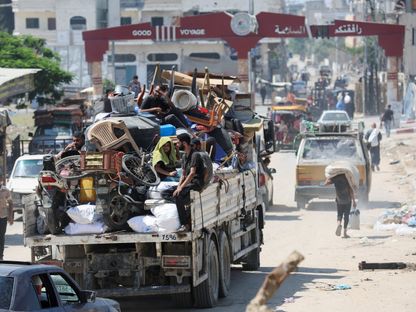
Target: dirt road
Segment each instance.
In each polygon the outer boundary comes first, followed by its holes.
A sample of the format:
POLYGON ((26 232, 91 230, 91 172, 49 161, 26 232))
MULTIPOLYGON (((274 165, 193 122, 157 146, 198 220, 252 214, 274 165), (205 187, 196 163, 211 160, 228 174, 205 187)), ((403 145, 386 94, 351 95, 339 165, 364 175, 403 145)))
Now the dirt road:
MULTIPOLYGON (((401 163, 394 165, 388 165, 396 156, 392 154, 392 149, 382 156, 381 171, 374 173, 369 205, 361 208, 361 231, 350 231, 351 239, 343 239, 335 236, 336 220, 335 205, 330 202, 314 201, 306 210, 296 211, 294 199, 294 175, 295 157, 293 153, 278 153, 273 156, 271 167, 278 169, 275 181, 275 206, 268 211, 266 219, 265 240, 261 256, 261 269, 256 272, 243 272, 238 266, 232 270, 232 290, 228 297, 220 301, 218 307, 209 311, 242 311, 261 285, 266 274, 282 261, 294 248, 302 253, 306 258, 297 272, 290 276, 270 302, 269 307, 278 311, 341 311, 414 311, 415 286, 416 272, 406 271, 383 271, 365 272, 357 270, 359 261, 376 262, 389 262, 393 261, 416 262, 416 246, 414 237, 400 237, 391 232, 377 232, 371 228, 379 215, 386 209, 398 206, 409 198, 412 191, 406 181, 406 177, 401 163), (351 290, 330 290, 332 285, 345 284, 351 286, 351 290), (293 303, 283 303, 284 298, 294 297, 293 303)), ((122 301, 124 311, 178 311, 167 297, 155 297, 146 299, 122 301)), ((22 246, 22 231, 21 222, 17 222, 14 226, 10 227, 7 236, 5 259, 30 260, 30 252, 22 246)), ((387 147, 396 144, 392 138, 383 143, 387 147)))

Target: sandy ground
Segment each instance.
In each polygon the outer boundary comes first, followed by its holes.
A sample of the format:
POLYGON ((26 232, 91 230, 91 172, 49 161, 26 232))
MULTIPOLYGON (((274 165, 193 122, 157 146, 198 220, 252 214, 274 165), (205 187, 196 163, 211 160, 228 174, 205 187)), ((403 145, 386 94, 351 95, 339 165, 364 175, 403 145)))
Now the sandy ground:
MULTIPOLYGON (((215 311, 244 311, 247 304, 254 296, 267 274, 276 266, 293 250, 297 250, 304 254, 305 258, 298 271, 291 275, 269 302, 269 307, 276 311, 355 311, 415 311, 414 305, 416 272, 405 270, 358 271, 358 265, 360 261, 375 262, 392 262, 399 261, 416 263, 416 242, 414 236, 406 237, 397 236, 392 232, 376 232, 372 227, 378 217, 387 209, 398 207, 403 203, 410 202, 414 196, 412 167, 403 160, 394 166, 388 163, 401 158, 395 154, 399 152, 411 160, 412 147, 415 141, 414 135, 394 135, 389 139, 383 140, 383 149, 381 171, 374 173, 370 202, 367 207, 361 207, 361 231, 350 231, 351 239, 343 239, 335 236, 336 220, 335 205, 331 202, 313 201, 306 210, 297 211, 293 200, 294 192, 295 157, 293 153, 278 153, 273 156, 271 166, 277 169, 274 198, 275 205, 267 212, 265 234, 265 244, 262 249, 260 270, 256 272, 245 272, 236 266, 232 271, 232 289, 228 297, 219 301, 218 307, 210 310, 215 311), (332 285, 346 284, 351 286, 351 290, 332 290, 332 285), (283 303, 283 299, 293 297, 293 303, 283 303)), ((7 231, 5 259, 30 260, 30 251, 23 247, 22 228, 21 222, 17 222, 7 231)), ((177 311, 168 297, 153 297, 123 301, 123 311, 177 311)))

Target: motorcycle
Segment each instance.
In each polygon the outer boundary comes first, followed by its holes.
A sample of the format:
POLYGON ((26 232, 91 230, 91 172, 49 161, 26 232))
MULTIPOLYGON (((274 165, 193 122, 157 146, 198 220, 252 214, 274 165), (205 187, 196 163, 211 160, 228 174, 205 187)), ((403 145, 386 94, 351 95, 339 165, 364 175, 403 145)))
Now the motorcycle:
POLYGON ((67 184, 55 171, 54 159, 52 155, 46 155, 43 160, 43 170, 40 172, 38 182, 38 190, 37 194, 39 198, 37 202, 39 216, 37 224, 39 233, 44 235, 47 231, 52 234, 56 234, 60 233, 62 228, 68 224, 69 219, 64 210, 66 205, 67 193, 66 194, 67 184))

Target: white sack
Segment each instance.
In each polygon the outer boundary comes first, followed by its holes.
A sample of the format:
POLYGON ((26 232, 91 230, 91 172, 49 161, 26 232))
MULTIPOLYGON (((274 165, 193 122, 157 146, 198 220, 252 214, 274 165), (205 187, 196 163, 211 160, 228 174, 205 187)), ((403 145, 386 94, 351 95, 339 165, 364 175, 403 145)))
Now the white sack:
POLYGON ((155 186, 149 188, 148 193, 148 198, 151 199, 162 199, 162 191, 164 191, 170 189, 171 187, 178 186, 178 184, 180 183, 171 181, 172 182, 166 181, 167 182, 162 181, 159 185, 155 186))
POLYGON ((336 161, 328 165, 325 169, 325 176, 328 180, 329 179, 341 174, 345 174, 346 177, 349 183, 349 184, 355 193, 358 191, 359 183, 359 172, 356 166, 350 162, 348 161, 336 161))
POLYGON ((99 222, 95 222, 97 223, 87 224, 82 224, 70 223, 66 226, 64 230, 67 235, 88 234, 99 234, 103 233, 107 230, 107 226, 103 224, 105 223, 99 222))
POLYGON ((76 223, 81 224, 91 224, 95 220, 94 215, 95 217, 95 210, 96 206, 94 205, 88 204, 84 204, 69 208, 66 212, 71 219, 76 223))
POLYGON ((137 216, 130 219, 127 222, 131 229, 136 232, 141 233, 146 233, 157 232, 158 229, 156 223, 156 217, 148 215, 144 215, 146 216, 137 216))
POLYGON ((156 223, 160 232, 166 233, 170 233, 175 231, 179 228, 180 224, 177 209, 176 204, 168 203, 155 207, 151 209, 152 214, 156 217, 156 223))

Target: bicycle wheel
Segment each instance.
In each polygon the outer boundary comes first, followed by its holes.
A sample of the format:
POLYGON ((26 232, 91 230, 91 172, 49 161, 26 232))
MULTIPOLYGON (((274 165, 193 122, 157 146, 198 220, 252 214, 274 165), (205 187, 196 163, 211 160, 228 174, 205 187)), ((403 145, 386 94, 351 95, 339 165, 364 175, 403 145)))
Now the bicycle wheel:
POLYGON ((141 164, 141 158, 134 155, 127 155, 129 154, 123 156, 122 161, 122 167, 124 171, 128 174, 139 184, 150 186, 155 186, 160 183, 160 179, 157 174, 155 170, 151 165, 147 163, 141 164))
POLYGON ((56 162, 55 166, 56 172, 61 178, 66 179, 78 179, 83 177, 87 175, 89 173, 81 171, 80 164, 81 155, 74 155, 74 156, 70 156, 63 158, 56 162))

